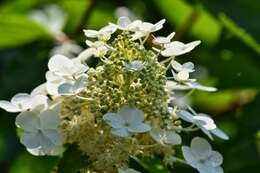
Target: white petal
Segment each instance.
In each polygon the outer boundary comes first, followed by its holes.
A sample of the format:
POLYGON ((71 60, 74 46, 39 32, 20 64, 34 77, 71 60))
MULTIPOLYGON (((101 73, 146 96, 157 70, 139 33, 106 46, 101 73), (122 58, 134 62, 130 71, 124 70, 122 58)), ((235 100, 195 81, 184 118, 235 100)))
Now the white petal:
POLYGON ((136 40, 143 37, 147 35, 147 33, 145 32, 140 31, 136 31, 132 36, 131 40, 136 40))
POLYGON ((163 25, 166 21, 167 20, 163 19, 161 20, 155 24, 155 29, 156 27, 155 31, 160 30, 163 26, 163 25))
POLYGON ((221 129, 217 128, 216 128, 212 130, 211 129, 211 133, 212 133, 220 138, 225 139, 223 140, 228 140, 229 138, 221 129))
POLYGON ((189 62, 185 63, 182 65, 184 69, 185 69, 189 72, 193 72, 194 70, 194 64, 192 62, 189 62))
POLYGON ((25 132, 21 137, 21 139, 20 140, 23 145, 24 145, 28 148, 36 148, 40 146, 40 141, 39 137, 40 137, 38 132, 25 132))
POLYGON ((207 130, 212 130, 216 128, 216 125, 213 120, 209 117, 203 116, 203 114, 199 114, 193 117, 193 120, 194 118, 196 124, 199 126, 201 126, 207 130))
POLYGON ((114 129, 113 127, 112 132, 112 134, 118 136, 123 137, 127 137, 131 135, 127 130, 126 128, 114 129))
POLYGON ((59 155, 62 151, 62 146, 56 146, 58 147, 54 147, 50 149, 51 148, 45 149, 41 147, 31 149, 29 148, 27 148, 27 151, 31 153, 32 155, 39 156, 49 155, 52 156, 59 155))
POLYGON ((188 71, 184 70, 179 72, 178 72, 176 76, 176 80, 179 81, 185 81, 189 79, 189 75, 188 71))
POLYGON ((217 90, 216 88, 212 87, 203 86, 196 82, 187 82, 186 85, 187 85, 191 88, 193 88, 204 91, 213 92, 217 90))
POLYGON ((170 144, 176 145, 181 144, 182 140, 179 134, 176 133, 172 131, 167 131, 165 132, 166 136, 165 143, 170 144))
POLYGON ((62 137, 57 130, 45 129, 43 132, 45 136, 46 136, 50 139, 53 144, 57 145, 61 145, 63 144, 63 140, 62 137))
POLYGON ((39 115, 41 127, 41 129, 57 129, 60 121, 58 113, 52 110, 48 109, 49 110, 46 110, 40 113, 39 115))
POLYGON ((181 64, 176 61, 171 61, 171 65, 175 71, 176 70, 178 72, 180 72, 183 68, 181 64))
POLYGON ((184 110, 182 110, 176 113, 178 117, 188 122, 193 123, 194 121, 194 116, 190 113, 184 110))
POLYGON ((30 95, 32 96, 39 95, 47 95, 46 84, 47 83, 44 83, 40 85, 33 89, 30 95))
POLYGON ((209 158, 208 157, 210 154, 212 149, 210 145, 207 140, 204 139, 199 137, 196 137, 192 139, 191 144, 191 149, 192 153, 198 158, 203 159, 209 158))
POLYGON ((15 113, 15 112, 19 112, 22 110, 17 106, 12 104, 11 102, 3 100, 0 100, 0 108, 4 109, 5 111, 15 113))
POLYGON ((21 128, 27 132, 36 132, 39 128, 40 130, 40 121, 38 115, 34 112, 28 111, 27 111, 20 113, 16 118, 16 122, 15 122, 17 127, 21 128))
POLYGON ((136 125, 138 124, 131 125, 127 128, 129 132, 136 133, 142 133, 150 131, 151 129, 150 125, 143 123, 139 123, 141 124, 136 125))
POLYGON ((98 37, 99 33, 98 31, 94 30, 83 30, 84 33, 87 37, 92 38, 98 37))
POLYGON ((70 75, 70 71, 72 67, 73 69, 73 61, 66 57, 62 55, 55 55, 52 57, 51 58, 48 63, 48 67, 50 71, 55 72, 62 75, 70 75))
POLYGON ((124 127, 124 123, 125 123, 123 119, 122 120, 121 116, 116 113, 106 113, 103 117, 104 121, 106 121, 111 127, 116 128, 120 128, 124 127))
POLYGON ((32 100, 30 95, 26 93, 19 93, 15 95, 11 100, 11 102, 12 104, 17 106, 22 110, 30 109, 32 106, 32 100))
POLYGON ((61 95, 72 95, 74 91, 73 88, 73 84, 69 83, 64 83, 59 86, 58 87, 58 93, 61 95))
POLYGON ((127 123, 132 125, 137 124, 138 124, 144 120, 144 115, 143 111, 140 110, 134 107, 126 106, 122 108, 121 108, 118 113, 124 120, 127 123))
POLYGON ((124 16, 123 16, 119 18, 117 22, 117 26, 118 25, 123 28, 126 28, 131 22, 129 18, 124 16))
POLYGON ((192 150, 188 147, 184 146, 182 148, 182 152, 185 159, 189 165, 195 168, 196 168, 198 161, 198 160, 191 151, 192 150))
POLYGON ((211 162, 212 166, 215 167, 216 167, 222 164, 223 160, 223 159, 222 155, 218 152, 214 151, 211 151, 211 153, 209 157, 209 160, 207 161, 211 162))
POLYGON ((52 148, 56 146, 49 138, 50 137, 46 136, 42 131, 40 134, 39 132, 40 146, 43 148, 52 148))

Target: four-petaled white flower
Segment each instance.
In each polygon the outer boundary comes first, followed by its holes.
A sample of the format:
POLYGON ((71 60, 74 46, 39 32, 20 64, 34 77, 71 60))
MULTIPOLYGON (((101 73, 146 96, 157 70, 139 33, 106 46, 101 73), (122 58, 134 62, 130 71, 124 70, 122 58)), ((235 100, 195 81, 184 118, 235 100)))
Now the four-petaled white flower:
POLYGON ((54 55, 49 61, 48 66, 49 70, 46 74, 46 78, 47 80, 46 85, 46 89, 49 94, 54 95, 59 95, 58 90, 59 86, 64 83, 74 83, 88 70, 87 66, 82 64, 78 61, 76 60, 72 60, 62 55, 54 55))
POLYGON ((63 140, 61 135, 59 132, 58 127, 60 122, 59 117, 57 110, 53 109, 45 109, 47 110, 39 111, 26 111, 19 114, 16 118, 16 125, 24 131, 22 136, 20 140, 21 140, 21 143, 25 145, 28 151, 35 155, 45 155, 51 154, 49 155, 57 154, 58 149, 62 148, 63 140))
POLYGON ((218 128, 210 116, 206 114, 202 113, 196 114, 195 116, 190 113, 190 112, 184 110, 180 110, 182 111, 177 112, 177 116, 182 119, 186 121, 194 124, 198 126, 209 138, 213 140, 211 133, 225 140, 227 140, 229 139, 227 135, 221 130, 218 128))
POLYGON ((160 129, 152 129, 150 132, 151 137, 159 143, 161 144, 165 144, 176 145, 181 144, 182 140, 180 136, 180 135, 173 131, 171 131, 160 129))
POLYGON ((143 63, 140 61, 133 61, 129 63, 127 63, 123 61, 124 62, 122 62, 126 70, 132 72, 139 71, 143 69, 144 67, 143 63))
POLYGON ((105 42, 99 41, 92 42, 92 41, 87 40, 85 41, 86 43, 90 48, 87 49, 90 53, 96 57, 102 57, 109 51, 109 47, 108 46, 105 42))
POLYGON ((186 81, 190 80, 188 81, 193 81, 193 79, 189 79, 189 73, 194 72, 194 64, 190 62, 185 63, 182 65, 176 61, 172 61, 171 64, 172 68, 173 66, 174 72, 172 69, 172 73, 175 80, 181 82, 186 81))
POLYGON ((11 101, 0 100, 0 107, 8 112, 22 112, 27 110, 38 109, 42 109, 48 106, 48 99, 46 96, 42 95, 38 95, 32 96, 28 94, 24 93, 18 93, 20 94, 16 94, 11 100, 11 101))
POLYGON ((223 159, 222 155, 218 152, 213 150, 212 149, 209 143, 204 139, 199 137, 196 137, 192 139, 191 143, 191 147, 184 146, 183 145, 182 150, 184 157, 188 164, 195 168, 201 173, 223 173, 223 170, 221 166, 223 159))
POLYGON ((102 41, 108 41, 110 39, 111 35, 112 34, 116 31, 117 27, 113 25, 108 25, 102 28, 98 31, 94 30, 83 30, 86 36, 90 38, 97 38, 102 41))
POLYGON ((144 119, 144 112, 136 108, 128 106, 121 108, 117 113, 106 113, 103 118, 112 128, 112 134, 117 135, 115 136, 125 137, 129 136, 135 133, 143 133, 151 130, 151 127, 147 124, 143 123, 144 119))
POLYGON ((140 172, 135 170, 131 168, 118 168, 118 173, 140 173, 140 172))
POLYGON ((159 30, 163 27, 163 23, 164 24, 166 20, 164 19, 163 19, 158 22, 154 24, 147 22, 141 22, 138 26, 135 32, 132 36, 132 40, 136 40, 143 37, 147 36, 151 33, 159 30))
POLYGON ((155 37, 152 42, 153 42, 153 44, 157 45, 166 44, 170 43, 172 38, 174 37, 175 33, 176 32, 173 32, 166 37, 158 36, 160 37, 155 37))
POLYGON ((195 41, 185 44, 181 42, 177 41, 174 41, 170 43, 164 45, 165 49, 161 52, 162 56, 169 57, 173 56, 177 56, 190 52, 192 50, 202 42, 200 41, 195 41))

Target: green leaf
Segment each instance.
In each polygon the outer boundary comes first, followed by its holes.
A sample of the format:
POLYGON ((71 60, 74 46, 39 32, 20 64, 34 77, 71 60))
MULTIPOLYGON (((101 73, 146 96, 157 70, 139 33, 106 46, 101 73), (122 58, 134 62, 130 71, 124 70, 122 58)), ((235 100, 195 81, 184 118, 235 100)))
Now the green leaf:
POLYGON ((154 0, 155 3, 166 17, 169 22, 177 27, 176 30, 177 34, 182 34, 187 31, 193 36, 199 39, 208 44, 215 44, 219 39, 221 32, 221 26, 217 20, 201 5, 192 6, 184 1, 180 0, 168 0, 158 1, 154 0))
POLYGON ((78 171, 82 168, 86 167, 88 165, 87 158, 82 155, 81 151, 78 150, 77 146, 73 145, 72 145, 64 152, 63 156, 58 165, 58 169, 57 173, 78 173, 78 171))
POLYGON ((51 35, 42 27, 26 16, 19 15, 15 15, 5 14, 4 15, 0 15, 1 20, 0 21, 0 48, 4 48, 14 46, 21 45, 26 43, 31 42, 37 39, 44 38, 51 38, 51 35))
POLYGON ((241 28, 237 25, 229 18, 223 13, 222 12, 219 16, 219 18, 223 25, 231 34, 239 39, 243 42, 248 46, 258 53, 260 56, 260 44, 249 34, 243 29, 241 28))
POLYGON ((20 155, 19 155, 13 163, 10 170, 10 173, 36 173, 34 172, 41 173, 46 173, 51 172, 59 159, 58 157, 39 157, 33 156, 28 153, 24 153, 20 155))

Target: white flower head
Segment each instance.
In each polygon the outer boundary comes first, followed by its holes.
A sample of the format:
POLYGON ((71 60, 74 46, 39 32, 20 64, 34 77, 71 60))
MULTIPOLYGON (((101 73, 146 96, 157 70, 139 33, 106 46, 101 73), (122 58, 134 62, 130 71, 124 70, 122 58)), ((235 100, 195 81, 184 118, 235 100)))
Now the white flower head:
POLYGON ((61 147, 63 143, 63 140, 61 135, 58 130, 59 122, 60 122, 58 112, 53 109, 48 109, 40 112, 38 111, 26 111, 19 114, 16 118, 16 123, 17 127, 22 128, 24 132, 21 138, 21 143, 25 145, 29 152, 30 150, 32 154, 37 155, 41 155, 45 154, 52 153, 51 151, 55 151, 56 149, 61 147), (48 153, 43 153, 45 151, 48 153))
POLYGON ((200 41, 195 41, 185 44, 181 42, 177 41, 174 41, 170 43, 164 45, 165 49, 161 52, 162 56, 169 57, 173 56, 177 56, 190 52, 192 50, 202 42, 200 41))
POLYGON ((127 63, 123 61, 123 65, 124 65, 126 70, 132 72, 139 71, 143 69, 144 67, 143 63, 140 61, 133 61, 129 63, 127 63))
POLYGON ((131 168, 118 168, 118 173, 140 173, 140 172, 135 170, 131 168))
POLYGON ((155 37, 152 42, 153 42, 153 44, 157 45, 166 44, 170 43, 172 38, 174 37, 175 33, 176 32, 173 32, 166 37, 158 36, 160 37, 155 37))
POLYGON ((20 94, 16 94, 11 100, 11 101, 0 100, 0 107, 8 112, 22 112, 27 110, 38 109, 44 109, 48 104, 48 100, 47 96, 42 95, 38 95, 32 96, 28 94, 24 93, 18 93, 20 94))
POLYGON ((177 116, 182 119, 188 122, 193 123, 199 127, 209 138, 213 140, 213 138, 211 134, 212 133, 221 138, 225 140, 229 139, 228 138, 228 136, 222 131, 218 128, 217 127, 215 123, 209 115, 202 113, 196 114, 195 116, 190 113, 190 112, 184 110, 180 110, 182 111, 177 112, 177 116))
POLYGON ((182 140, 180 136, 176 132, 172 131, 165 130, 161 129, 152 129, 150 132, 151 137, 159 143, 163 144, 176 145, 181 144, 182 140))
POLYGON ((182 150, 184 157, 188 164, 195 168, 201 173, 223 173, 223 170, 220 165, 221 165, 223 161, 223 157, 222 156, 219 152, 215 151, 213 151, 209 143, 204 139, 199 137, 196 137, 192 139, 190 147, 184 146, 183 145, 182 150))
POLYGON ((111 35, 112 34, 116 31, 117 27, 113 25, 108 25, 102 28, 98 31, 94 30, 83 30, 86 36, 90 38, 97 38, 102 41, 108 41, 110 39, 111 35))
POLYGON ((135 133, 143 133, 151 130, 151 127, 147 124, 143 123, 144 119, 144 112, 136 108, 128 106, 121 108, 117 113, 106 113, 103 118, 112 128, 112 134, 117 135, 115 136, 125 137, 129 136, 135 133))

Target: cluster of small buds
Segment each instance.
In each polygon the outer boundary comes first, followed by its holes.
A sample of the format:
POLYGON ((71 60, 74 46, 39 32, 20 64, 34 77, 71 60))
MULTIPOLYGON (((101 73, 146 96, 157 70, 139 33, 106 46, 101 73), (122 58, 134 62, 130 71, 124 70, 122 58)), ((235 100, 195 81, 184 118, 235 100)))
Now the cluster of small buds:
POLYGON ((83 169, 92 172, 101 172, 138 173, 138 171, 128 167, 128 158, 141 158, 145 156, 155 156, 159 154, 164 156, 165 165, 180 161, 195 168, 201 173, 223 173, 221 166, 223 158, 219 153, 212 150, 210 144, 204 139, 200 137, 192 138, 191 147, 183 146, 182 150, 184 159, 179 156, 175 155, 176 145, 182 145, 181 132, 192 132, 200 129, 213 141, 213 134, 227 141, 228 136, 218 128, 208 114, 197 113, 188 105, 181 107, 175 104, 169 104, 179 96, 174 92, 190 90, 187 95, 195 90, 216 91, 215 88, 201 85, 194 79, 190 78, 190 73, 194 72, 195 68, 192 62, 181 64, 175 58, 189 52, 199 45, 201 41, 195 41, 186 44, 173 40, 175 33, 173 32, 166 37, 153 37, 152 43, 147 44, 148 38, 155 32, 163 28, 165 18, 154 24, 139 20, 131 21, 125 17, 120 17, 117 24, 111 23, 97 31, 93 30, 85 30, 87 49, 83 51, 75 58, 71 59, 65 56, 57 54, 50 58, 46 75, 46 82, 33 90, 30 94, 17 94, 10 101, 0 101, 0 107, 9 112, 21 112, 16 119, 16 125, 23 130, 21 141, 32 155, 58 155, 63 151, 62 146, 67 143, 77 143, 81 152, 89 157, 89 164, 83 169), (90 68, 86 61, 92 58, 97 59, 98 63, 90 68), (182 121, 192 124, 184 128, 182 121), (166 75, 170 72, 171 76, 166 75))

